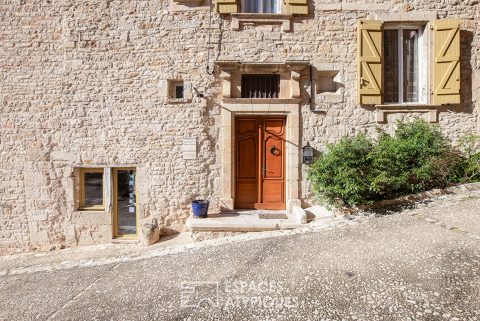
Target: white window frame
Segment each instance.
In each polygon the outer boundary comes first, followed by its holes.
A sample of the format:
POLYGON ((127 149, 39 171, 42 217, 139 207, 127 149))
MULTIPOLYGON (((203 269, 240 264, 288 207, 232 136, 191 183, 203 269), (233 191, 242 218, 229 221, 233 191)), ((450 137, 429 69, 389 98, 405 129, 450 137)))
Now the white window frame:
POLYGON ((398 53, 397 51, 398 59, 398 83, 398 102, 389 102, 385 104, 396 105, 400 104, 407 105, 427 104, 428 90, 427 86, 428 58, 428 48, 425 46, 427 42, 425 34, 427 29, 425 24, 396 24, 387 22, 384 26, 384 30, 398 30, 398 53), (418 90, 417 94, 418 100, 417 102, 403 102, 403 29, 416 29, 418 32, 418 86, 418 90))
MULTIPOLYGON (((281 14, 282 12, 282 7, 283 1, 279 0, 275 0, 277 3, 277 12, 270 13, 264 12, 246 12, 245 13, 244 8, 246 8, 246 4, 244 3, 248 0, 241 0, 240 6, 241 12, 241 13, 260 14, 281 14)), ((262 10, 263 8, 263 0, 262 1, 262 10)))

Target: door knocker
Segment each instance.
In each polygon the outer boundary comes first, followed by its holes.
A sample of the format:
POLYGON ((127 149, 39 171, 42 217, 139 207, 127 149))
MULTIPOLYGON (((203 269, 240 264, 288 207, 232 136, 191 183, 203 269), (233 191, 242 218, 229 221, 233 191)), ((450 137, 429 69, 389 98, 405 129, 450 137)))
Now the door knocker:
POLYGON ((270 149, 270 153, 273 155, 277 156, 280 155, 280 148, 279 150, 276 146, 272 146, 270 149))

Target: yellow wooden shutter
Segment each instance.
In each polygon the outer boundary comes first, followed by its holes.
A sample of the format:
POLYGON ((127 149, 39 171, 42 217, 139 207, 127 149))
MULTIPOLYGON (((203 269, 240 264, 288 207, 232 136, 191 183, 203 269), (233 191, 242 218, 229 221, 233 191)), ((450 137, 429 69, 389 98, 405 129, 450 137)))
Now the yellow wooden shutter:
POLYGON ((286 0, 284 1, 285 5, 284 10, 286 14, 308 14, 308 0, 286 0))
POLYGON ((382 96, 383 92, 382 88, 383 84, 383 70, 382 66, 383 62, 383 26, 381 21, 361 20, 358 22, 357 37, 357 103, 364 105, 373 105, 382 104, 383 101, 382 96))
POLYGON ((436 20, 434 27, 434 43, 433 88, 433 104, 456 104, 460 103, 460 20, 436 20))
POLYGON ((216 6, 217 12, 221 14, 236 13, 238 12, 238 5, 236 0, 216 0, 216 6))

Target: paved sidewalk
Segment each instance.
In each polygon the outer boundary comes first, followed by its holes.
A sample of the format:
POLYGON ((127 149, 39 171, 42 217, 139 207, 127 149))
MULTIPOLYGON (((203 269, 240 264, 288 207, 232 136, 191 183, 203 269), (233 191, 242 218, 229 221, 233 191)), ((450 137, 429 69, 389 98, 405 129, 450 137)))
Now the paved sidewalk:
POLYGON ((465 194, 447 195, 392 213, 382 211, 365 213, 351 221, 338 222, 329 227, 311 225, 302 229, 249 234, 191 244, 183 235, 169 245, 161 243, 150 248, 127 245, 113 245, 71 249, 56 252, 14 255, 0 258, 0 311, 0 320, 277 320, 480 320, 480 192, 470 192, 465 194))

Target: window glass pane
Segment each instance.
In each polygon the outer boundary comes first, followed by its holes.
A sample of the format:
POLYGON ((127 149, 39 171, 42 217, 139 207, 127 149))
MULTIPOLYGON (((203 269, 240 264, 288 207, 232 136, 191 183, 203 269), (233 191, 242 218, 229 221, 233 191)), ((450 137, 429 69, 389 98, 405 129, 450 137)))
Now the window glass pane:
POLYGON ((84 206, 89 207, 87 206, 103 205, 103 173, 99 172, 85 172, 84 175, 84 206))
POLYGON ((404 29, 403 32, 403 102, 418 102, 418 88, 419 84, 418 75, 418 31, 413 29, 404 29))
POLYGON ((242 12, 247 13, 279 13, 279 0, 242 0, 241 4, 242 12))
POLYGON ((135 170, 117 170, 117 206, 116 204, 117 211, 117 231, 118 235, 123 235, 136 234, 137 230, 136 225, 136 205, 135 182, 135 170))
POLYGON ((280 80, 279 75, 242 75, 241 96, 243 98, 278 98, 279 94, 279 86, 280 80))
POLYGON ((177 85, 175 88, 175 98, 184 98, 184 89, 183 85, 177 85))
POLYGON ((384 102, 390 103, 399 102, 398 61, 398 30, 388 30, 384 30, 384 97, 384 102))

